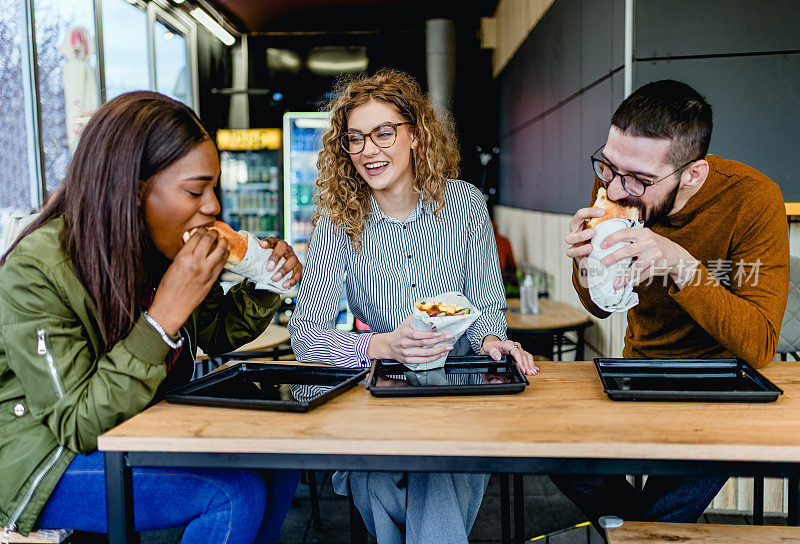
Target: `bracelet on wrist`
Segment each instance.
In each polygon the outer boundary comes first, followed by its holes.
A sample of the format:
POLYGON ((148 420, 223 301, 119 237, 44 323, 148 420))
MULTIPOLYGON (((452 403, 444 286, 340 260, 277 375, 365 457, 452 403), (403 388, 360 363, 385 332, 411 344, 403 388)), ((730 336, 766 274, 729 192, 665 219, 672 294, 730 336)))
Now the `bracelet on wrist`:
POLYGON ((173 340, 160 324, 145 311, 144 310, 143 315, 145 319, 160 335, 163 341, 172 349, 177 349, 182 346, 184 339, 181 335, 177 340, 173 340))

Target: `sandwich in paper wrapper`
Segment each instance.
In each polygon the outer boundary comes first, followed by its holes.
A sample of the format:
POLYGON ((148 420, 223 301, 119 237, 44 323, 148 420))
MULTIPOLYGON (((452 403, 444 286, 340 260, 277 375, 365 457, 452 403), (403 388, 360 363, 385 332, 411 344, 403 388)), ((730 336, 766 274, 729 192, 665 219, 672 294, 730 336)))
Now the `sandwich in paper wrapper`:
MULTIPOLYGON (((425 347, 436 347, 444 345, 454 345, 469 327, 482 314, 461 292, 448 292, 439 295, 418 300, 412 312, 411 327, 417 330, 432 331, 450 334, 454 338, 437 342, 425 347)), ((444 366, 448 354, 444 355, 435 361, 414 365, 409 365, 410 369, 417 371, 436 369, 444 366)))
POLYGON ((633 277, 620 289, 614 289, 613 285, 620 275, 626 273, 632 262, 631 258, 623 259, 606 268, 601 262, 604 257, 629 244, 631 242, 620 242, 606 249, 600 247, 602 241, 611 234, 619 230, 631 228, 640 228, 644 225, 639 221, 637 208, 622 206, 608 199, 604 188, 599 188, 594 206, 606 210, 605 215, 593 218, 587 222, 587 227, 595 229, 596 233, 591 241, 593 248, 586 261, 587 277, 587 284, 592 301, 603 310, 609 312, 624 312, 637 305, 639 301, 638 294, 633 291, 633 277))
MULTIPOLYGON (((260 247, 260 240, 247 231, 236 232, 224 222, 217 221, 210 229, 215 230, 229 242, 230 254, 224 268, 234 273, 242 276, 254 282, 256 289, 261 289, 284 295, 291 292, 294 288, 286 289, 281 284, 293 276, 293 271, 277 281, 270 279, 286 260, 281 258, 274 270, 270 271, 266 268, 267 262, 272 253, 272 249, 260 247)), ((184 242, 188 241, 194 231, 189 231, 183 234, 184 242)))

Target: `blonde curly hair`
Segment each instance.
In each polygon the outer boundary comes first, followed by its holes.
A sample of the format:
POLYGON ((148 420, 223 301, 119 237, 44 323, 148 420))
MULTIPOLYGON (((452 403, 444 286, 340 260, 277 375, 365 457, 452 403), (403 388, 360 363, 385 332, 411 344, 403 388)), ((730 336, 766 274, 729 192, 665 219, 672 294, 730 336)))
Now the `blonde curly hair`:
POLYGON ((323 147, 317 159, 318 175, 315 182, 314 202, 317 207, 311 221, 313 227, 321 217, 327 217, 349 237, 355 253, 360 253, 363 233, 367 218, 371 212, 370 187, 358 173, 351 158, 342 145, 347 132, 347 117, 354 108, 371 101, 384 102, 395 107, 403 118, 412 123, 409 127, 417 138, 417 146, 411 150, 411 162, 414 174, 413 188, 423 197, 423 203, 436 203, 434 214, 438 219, 444 204, 444 194, 447 178, 457 178, 460 158, 451 120, 437 118, 432 105, 411 76, 401 71, 383 69, 372 76, 362 75, 340 80, 336 86, 334 96, 325 109, 331 112, 331 127, 322 137, 323 147))

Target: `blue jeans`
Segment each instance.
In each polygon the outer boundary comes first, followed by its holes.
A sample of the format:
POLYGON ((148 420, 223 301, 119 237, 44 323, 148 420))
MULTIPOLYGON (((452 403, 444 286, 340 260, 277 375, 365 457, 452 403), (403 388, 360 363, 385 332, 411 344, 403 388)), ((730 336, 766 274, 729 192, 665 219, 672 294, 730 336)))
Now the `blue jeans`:
POLYGON ((623 476, 579 475, 550 475, 551 481, 597 526, 597 519, 602 516, 611 515, 632 521, 653 521, 687 523, 695 523, 725 483, 727 477, 685 477, 649 476, 642 490, 635 489, 623 476))
MULTIPOLYGON (((263 544, 275 542, 295 492, 299 476, 296 471, 261 471, 222 469, 140 468, 133 468, 132 481, 135 531, 143 531, 186 526, 180 544, 208 543, 213 544, 263 544)), ((37 521, 37 528, 66 528, 97 533, 107 533, 107 520, 104 453, 96 452, 88 455, 77 455, 70 464, 51 495, 37 521)))

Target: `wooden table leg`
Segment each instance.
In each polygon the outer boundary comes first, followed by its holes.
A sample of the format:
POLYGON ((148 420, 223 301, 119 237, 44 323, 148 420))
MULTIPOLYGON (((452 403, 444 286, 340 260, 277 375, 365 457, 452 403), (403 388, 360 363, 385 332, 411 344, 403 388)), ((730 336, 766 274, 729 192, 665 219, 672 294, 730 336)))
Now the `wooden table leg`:
POLYGON ((138 544, 139 539, 134 530, 132 479, 132 470, 125 461, 125 454, 121 452, 107 452, 105 456, 106 468, 107 517, 109 538, 109 544, 138 544))

